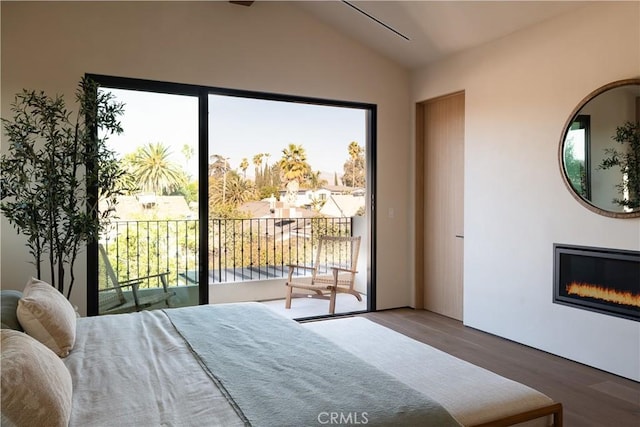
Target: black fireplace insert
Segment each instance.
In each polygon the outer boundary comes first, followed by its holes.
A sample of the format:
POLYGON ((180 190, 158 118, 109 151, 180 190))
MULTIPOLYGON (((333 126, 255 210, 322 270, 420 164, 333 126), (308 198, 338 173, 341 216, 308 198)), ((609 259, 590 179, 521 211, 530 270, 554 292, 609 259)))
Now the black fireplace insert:
POLYGON ((633 320, 640 321, 640 251, 599 248, 559 244, 554 244, 554 291, 553 302, 633 320))

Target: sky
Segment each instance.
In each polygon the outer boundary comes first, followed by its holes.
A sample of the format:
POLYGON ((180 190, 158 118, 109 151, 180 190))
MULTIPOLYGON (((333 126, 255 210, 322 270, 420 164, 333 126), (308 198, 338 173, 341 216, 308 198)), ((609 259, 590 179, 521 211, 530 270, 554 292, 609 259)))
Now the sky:
MULTIPOLYGON (((209 155, 218 154, 229 159, 230 167, 240 172, 241 159, 248 158, 247 178, 253 177, 253 156, 259 153, 270 153, 269 165, 282 158, 282 150, 290 144, 302 145, 313 170, 331 174, 337 172, 340 177, 343 173, 343 166, 349 157, 347 147, 351 141, 357 141, 364 149, 366 134, 366 111, 359 109, 321 106, 216 95, 209 95, 209 155)), ((137 146, 159 142, 172 147, 172 160, 186 168, 193 177, 197 176, 197 155, 187 162, 181 150, 185 144, 191 145, 197 154, 198 122, 198 101, 196 97, 114 89, 109 89, 115 96, 117 100, 125 103, 125 114, 120 118, 124 131, 121 135, 114 135, 109 138, 109 146, 122 155, 134 151, 137 146)))

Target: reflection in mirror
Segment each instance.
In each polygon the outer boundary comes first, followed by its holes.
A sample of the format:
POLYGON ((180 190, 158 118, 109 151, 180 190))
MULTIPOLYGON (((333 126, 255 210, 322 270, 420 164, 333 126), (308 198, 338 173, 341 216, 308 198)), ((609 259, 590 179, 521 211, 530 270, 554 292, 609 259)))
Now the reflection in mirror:
POLYGON ((620 217, 640 217, 640 78, 611 83, 593 92, 575 109, 565 128, 560 149, 560 160, 566 184, 582 204, 591 210, 607 216, 620 217))
POLYGON ((590 169, 589 146, 590 129, 589 131, 589 116, 585 115, 578 115, 571 124, 567 132, 564 145, 564 164, 567 176, 571 185, 580 196, 591 201, 590 169))

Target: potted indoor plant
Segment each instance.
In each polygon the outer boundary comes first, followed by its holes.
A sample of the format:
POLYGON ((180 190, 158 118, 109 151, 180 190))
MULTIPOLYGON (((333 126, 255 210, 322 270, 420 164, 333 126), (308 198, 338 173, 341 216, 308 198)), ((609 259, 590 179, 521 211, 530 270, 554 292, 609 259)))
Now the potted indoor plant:
POLYGON ((123 132, 118 118, 124 111, 124 105, 115 101, 111 93, 98 91, 98 85, 85 76, 79 83, 76 93, 76 108, 72 110, 67 107, 63 96, 49 96, 42 91, 24 90, 16 95, 11 107, 12 119, 1 118, 8 148, 0 160, 0 210, 14 227, 27 238, 27 246, 35 265, 37 278, 41 279, 43 264, 50 269, 50 283, 69 298, 75 280, 73 268, 79 252, 90 242, 97 239, 113 209, 98 210, 98 200, 105 200, 107 206, 114 206, 117 195, 122 194, 120 182, 124 174, 115 153, 107 148, 106 141, 110 135, 123 132))

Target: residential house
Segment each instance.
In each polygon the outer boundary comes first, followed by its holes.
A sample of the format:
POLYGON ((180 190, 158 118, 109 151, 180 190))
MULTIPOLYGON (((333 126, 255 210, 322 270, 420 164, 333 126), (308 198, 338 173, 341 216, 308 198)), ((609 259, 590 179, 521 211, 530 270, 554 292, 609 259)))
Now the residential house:
POLYGON ((118 196, 116 206, 115 204, 113 217, 114 221, 122 221, 148 219, 158 219, 161 212, 162 218, 166 217, 174 219, 190 219, 196 216, 197 212, 190 208, 183 196, 158 196, 151 194, 141 194, 143 195, 123 196, 118 196))
POLYGON ((326 200, 322 206, 320 213, 327 216, 336 217, 353 217, 362 214, 359 212, 365 208, 365 196, 363 195, 358 196, 354 195, 331 195, 326 200))

